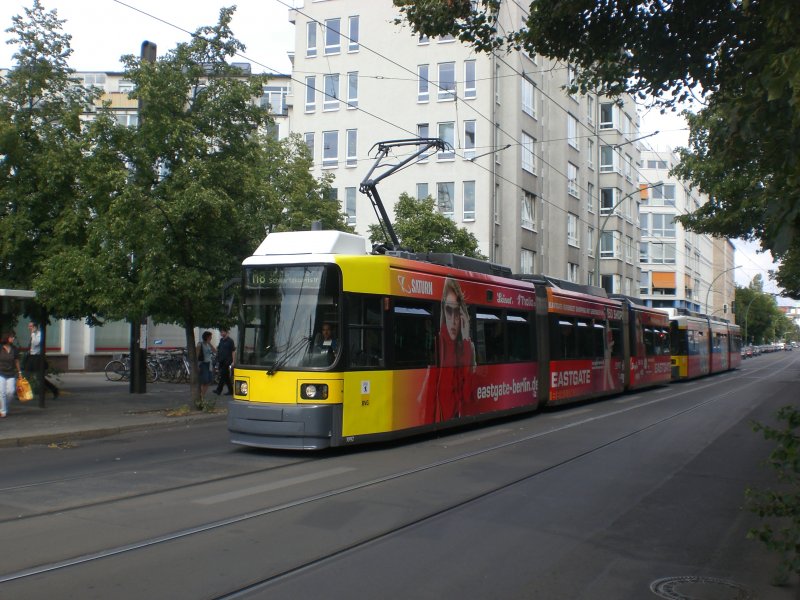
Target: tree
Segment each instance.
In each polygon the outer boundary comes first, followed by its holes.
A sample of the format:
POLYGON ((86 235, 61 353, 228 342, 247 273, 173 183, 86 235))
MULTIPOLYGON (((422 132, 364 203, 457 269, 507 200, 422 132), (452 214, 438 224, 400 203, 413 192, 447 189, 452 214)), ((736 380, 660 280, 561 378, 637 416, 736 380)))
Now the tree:
MULTIPOLYGON (((90 176, 102 168, 114 176, 87 180, 79 226, 85 231, 84 243, 75 244, 62 254, 47 261, 36 286, 53 305, 69 306, 72 313, 90 309, 100 318, 117 319, 150 315, 156 322, 180 324, 185 329, 190 358, 194 358, 195 326, 220 326, 228 323, 221 299, 224 283, 240 275, 242 262, 271 230, 305 227, 314 219, 321 219, 330 227, 345 227, 337 204, 322 199, 330 188, 328 180, 317 181, 309 173, 308 149, 296 138, 278 142, 267 135, 270 115, 254 98, 261 96, 265 77, 247 77, 227 61, 243 48, 229 28, 234 9, 222 8, 217 25, 199 28, 188 42, 181 44, 153 63, 125 56, 126 77, 136 85, 131 95, 140 101, 139 127, 133 130, 118 125, 100 109, 100 117, 92 124, 91 155, 86 162, 90 176), (64 288, 70 280, 81 296, 64 288)), ((195 363, 192 359, 192 401, 196 407, 200 400, 195 363)), ((59 224, 67 228, 69 220, 65 217, 59 224)))
MULTIPOLYGON (((481 259, 487 258, 479 252, 477 238, 465 229, 459 227, 450 219, 436 210, 435 201, 430 197, 420 200, 403 193, 395 205, 395 219, 393 226, 402 246, 416 252, 448 252, 481 259)), ((385 242, 380 225, 371 225, 369 229, 370 241, 374 243, 385 242)))
POLYGON ((793 322, 778 308, 774 295, 763 292, 763 281, 761 275, 756 275, 747 287, 736 287, 735 300, 737 311, 737 322, 743 329, 744 343, 764 344, 783 339, 786 333, 794 330, 793 322))
MULTIPOLYGON (((524 49, 577 67, 576 89, 611 95, 630 93, 653 102, 663 110, 673 110, 689 97, 701 97, 704 108, 689 118, 690 142, 674 172, 710 196, 711 200, 696 213, 679 218, 688 229, 714 235, 760 240, 761 246, 785 264, 796 265, 800 251, 800 149, 796 142, 800 133, 800 42, 796 34, 800 21, 800 5, 794 0, 757 1, 687 0, 593 2, 589 0, 536 0, 529 3, 529 14, 522 28, 509 30, 495 27, 499 0, 481 0, 476 10, 468 0, 393 0, 416 32, 432 36, 451 34, 483 51, 524 49)), ((796 267, 780 268, 777 274, 785 289, 794 294, 800 289, 800 274, 796 267)))
MULTIPOLYGON (((83 232, 72 225, 81 219, 81 203, 85 188, 88 146, 81 114, 97 94, 74 84, 67 61, 71 53, 70 36, 62 31, 63 21, 58 19, 55 11, 47 12, 38 0, 34 0, 33 6, 22 16, 15 16, 7 32, 14 36, 8 41, 18 47, 14 55, 15 65, 0 81, 0 258, 0 287, 32 289, 46 262, 60 257, 66 244, 83 242, 83 232)), ((56 305, 49 305, 50 310, 58 316, 65 316, 56 305)))

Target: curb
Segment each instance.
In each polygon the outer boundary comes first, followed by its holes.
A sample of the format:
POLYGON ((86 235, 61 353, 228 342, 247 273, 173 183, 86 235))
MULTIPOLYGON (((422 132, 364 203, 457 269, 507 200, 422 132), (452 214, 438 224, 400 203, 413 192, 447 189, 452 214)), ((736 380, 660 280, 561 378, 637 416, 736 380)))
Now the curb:
POLYGON ((207 414, 179 417, 165 417, 163 421, 106 427, 74 431, 33 434, 14 438, 0 439, 0 448, 8 448, 38 445, 46 445, 75 440, 85 440, 98 439, 128 432, 141 431, 151 429, 160 429, 177 426, 185 426, 200 422, 211 422, 227 419, 227 414, 207 414))

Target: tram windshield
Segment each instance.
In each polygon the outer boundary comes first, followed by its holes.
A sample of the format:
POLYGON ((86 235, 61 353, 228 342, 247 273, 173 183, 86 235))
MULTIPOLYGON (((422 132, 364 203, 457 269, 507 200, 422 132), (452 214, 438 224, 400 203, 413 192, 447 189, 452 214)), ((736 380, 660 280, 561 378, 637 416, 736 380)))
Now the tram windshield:
POLYGON ((270 371, 285 369, 329 368, 336 361, 339 345, 339 316, 340 270, 334 265, 291 265, 287 266, 262 266, 246 267, 244 274, 243 321, 240 328, 239 366, 265 367, 270 371))

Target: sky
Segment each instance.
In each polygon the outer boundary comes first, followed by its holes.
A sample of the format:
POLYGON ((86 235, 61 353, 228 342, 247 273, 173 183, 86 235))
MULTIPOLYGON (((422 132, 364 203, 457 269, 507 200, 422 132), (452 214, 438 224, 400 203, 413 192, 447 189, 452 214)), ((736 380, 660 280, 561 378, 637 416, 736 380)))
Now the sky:
MULTIPOLYGON (((70 60, 70 66, 79 71, 106 71, 123 70, 119 57, 125 54, 139 54, 142 42, 146 40, 157 43, 159 56, 189 38, 189 33, 202 26, 215 24, 221 7, 235 4, 237 8, 231 27, 235 36, 246 45, 246 51, 237 60, 251 63, 256 73, 290 73, 291 66, 287 53, 294 49, 294 26, 288 21, 289 7, 303 5, 302 0, 131 0, 40 0, 46 10, 56 10, 60 19, 66 19, 63 30, 72 35, 73 54, 70 60)), ((642 137, 658 130, 658 134, 646 140, 647 146, 659 150, 686 145, 688 134, 685 121, 677 114, 660 115, 655 109, 643 114, 641 129, 642 137)), ((734 275, 738 285, 747 285, 757 273, 763 274, 766 291, 777 292, 777 286, 769 280, 768 271, 776 268, 770 255, 757 252, 758 245, 735 240, 737 268, 734 275)), ((32 5, 33 1, 3 0, 0 4, 0 27, 4 42, 12 36, 4 31, 11 26, 13 16, 24 14, 24 8, 32 5)), ((12 67, 13 46, 3 43, 0 47, 0 67, 12 67)))

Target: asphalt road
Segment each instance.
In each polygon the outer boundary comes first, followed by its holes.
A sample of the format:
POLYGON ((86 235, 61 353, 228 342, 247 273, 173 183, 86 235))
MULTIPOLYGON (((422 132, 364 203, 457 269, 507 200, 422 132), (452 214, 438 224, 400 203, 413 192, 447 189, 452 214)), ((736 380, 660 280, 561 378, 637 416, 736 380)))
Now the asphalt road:
POLYGON ((782 600, 798 597, 798 581, 783 589, 769 585, 777 560, 758 543, 744 538, 756 518, 743 509, 745 487, 772 485, 774 473, 760 465, 772 447, 750 428, 751 420, 771 422, 778 407, 797 402, 800 352, 767 355, 747 361, 736 372, 463 430, 391 444, 317 454, 247 450, 229 446, 223 423, 118 436, 56 448, 36 447, 0 449, 3 478, 0 482, 0 598, 268 598, 459 598, 626 599, 669 598, 782 600))

